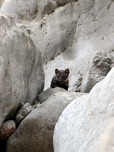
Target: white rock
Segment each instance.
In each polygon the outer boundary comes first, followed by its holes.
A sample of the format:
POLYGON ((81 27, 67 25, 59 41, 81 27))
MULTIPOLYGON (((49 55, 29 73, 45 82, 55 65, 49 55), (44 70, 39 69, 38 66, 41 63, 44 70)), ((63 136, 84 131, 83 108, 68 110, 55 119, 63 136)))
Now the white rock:
POLYGON ((111 69, 113 66, 114 68, 114 56, 112 56, 112 52, 109 52, 107 53, 103 51, 99 50, 100 51, 95 51, 94 54, 93 60, 90 68, 89 71, 87 78, 84 83, 86 84, 84 88, 83 86, 83 92, 90 92, 90 91, 93 87, 94 85, 100 81, 105 78, 105 77, 111 69))
MULTIPOLYGON (((94 55, 94 52, 99 50, 103 51, 107 54, 110 53, 114 58, 114 53, 113 49, 114 39, 113 28, 114 4, 110 1, 105 0, 101 2, 100 0, 95 1, 91 1, 87 0, 85 4, 83 1, 79 1, 72 4, 68 4, 63 7, 56 9, 54 13, 44 17, 42 21, 43 22, 35 23, 32 29, 33 36, 39 46, 44 46, 40 49, 42 50, 44 63, 48 63, 44 65, 46 78, 45 79, 45 89, 49 88, 52 77, 53 79, 55 69, 57 68, 63 70, 67 68, 71 69, 69 77, 70 81, 69 86, 69 91, 79 91, 84 92, 88 82, 87 79, 88 79, 89 69, 91 68, 94 55), (109 5, 109 12, 107 9, 109 5), (87 27, 89 23, 90 28, 87 27), (39 34, 41 37, 37 38, 39 34), (41 44, 45 42, 45 45, 41 44)), ((97 69, 95 74, 99 74, 97 71, 97 69)))
POLYGON ((8 13, 10 16, 14 17, 16 21, 20 22, 21 19, 26 20, 34 20, 32 19, 36 17, 37 9, 37 4, 36 0, 26 0, 28 1, 24 0, 17 0, 19 1, 15 0, 5 0, 5 1, 1 8, 0 12, 4 13, 8 13))
MULTIPOLYGON (((59 7, 63 6, 68 3, 70 2, 74 2, 74 0, 46 0, 47 1, 41 0, 17 0, 19 1, 15 0, 6 0, 5 1, 3 5, 4 6, 2 6, 0 11, 3 13, 7 13, 14 17, 17 23, 18 22, 23 22, 25 20, 31 21, 35 19, 36 18, 37 20, 41 20, 45 15, 53 13, 57 7, 59 7)), ((5 0, 0 0, 2 5, 2 1, 3 1, 5 0)))
POLYGON ((6 0, 1 9, 1 12, 7 13, 14 17, 17 23, 24 23, 19 26, 26 29, 32 37, 34 41, 40 49, 42 53, 45 72, 46 76, 45 83, 45 89, 49 88, 51 80, 54 75, 55 68, 63 69, 70 68, 70 84, 69 91, 79 91, 84 92, 88 82, 89 69, 91 68, 92 60, 94 56, 94 52, 100 50, 109 53, 111 50, 111 53, 114 57, 114 52, 112 51, 114 48, 113 44, 114 44, 113 24, 114 20, 113 18, 114 14, 114 5, 112 0, 98 0, 96 1, 86 0, 85 4, 83 0, 78 1, 72 0, 45 0, 47 1, 39 0, 27 0, 29 1, 23 0, 9 0, 11 1, 6 0))
POLYGON ((21 29, 15 25, 13 18, 7 15, 1 14, 0 15, 0 127, 5 118, 7 119, 11 118, 15 116, 15 113, 19 103, 22 101, 23 103, 28 102, 32 105, 32 103, 36 97, 37 93, 39 93, 43 90, 44 82, 44 73, 42 65, 42 59, 40 51, 37 49, 35 45, 30 36, 21 29))
POLYGON ((113 139, 114 135, 114 119, 112 119, 112 120, 107 127, 100 140, 95 148, 93 152, 113 152, 114 150, 114 137, 113 139))
POLYGON ((83 96, 75 100, 70 104, 67 107, 63 112, 58 121, 55 127, 54 136, 53 138, 54 142, 54 152, 92 152, 95 146, 99 140, 102 134, 110 121, 113 116, 114 118, 114 68, 113 68, 106 77, 105 79, 95 85, 95 86, 88 95, 83 96))

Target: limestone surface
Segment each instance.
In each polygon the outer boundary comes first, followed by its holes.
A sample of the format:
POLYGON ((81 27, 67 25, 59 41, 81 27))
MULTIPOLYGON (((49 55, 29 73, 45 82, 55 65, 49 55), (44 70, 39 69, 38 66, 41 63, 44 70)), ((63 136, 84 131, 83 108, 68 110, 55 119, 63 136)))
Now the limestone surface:
POLYGON ((20 151, 27 152, 53 152, 53 133, 55 125, 58 120, 58 119, 62 112, 71 101, 78 97, 83 95, 83 93, 77 93, 65 91, 66 92, 58 92, 55 94, 54 94, 44 102, 42 104, 38 104, 37 108, 35 109, 22 121, 17 129, 13 135, 11 136, 10 137, 7 142, 7 148, 6 152, 22 152, 20 151))
POLYGON ((114 150, 114 137, 113 139, 114 135, 114 119, 112 119, 112 120, 107 127, 100 140, 95 148, 93 152, 113 152, 114 150))
MULTIPOLYGON (((71 69, 70 70, 69 81, 69 91, 78 91, 85 92, 87 86, 89 86, 88 76, 90 72, 90 69, 93 65, 93 60, 94 56, 97 51, 101 50, 101 55, 103 51, 105 54, 110 54, 114 57, 114 30, 113 32, 114 26, 114 4, 112 0, 101 0, 93 1, 85 0, 83 1, 81 0, 73 3, 69 3, 62 7, 56 9, 54 13, 51 14, 44 17, 41 21, 37 23, 33 23, 32 29, 33 36, 35 41, 36 38, 36 42, 40 47, 43 42, 45 43, 41 49, 42 50, 44 63, 46 63, 44 67, 46 76, 45 81, 45 90, 50 86, 50 82, 54 75, 54 72, 56 68, 63 70, 67 68, 71 69), (39 37, 38 39, 38 35, 41 35, 43 41, 42 43, 39 37)), ((96 75, 99 75, 99 72, 96 68, 95 71, 96 75)), ((92 87, 97 83, 93 83, 92 87)), ((104 70, 104 73, 107 73, 107 71, 104 70)), ((101 58, 102 61, 102 55, 101 58)), ((90 89, 87 90, 90 91, 90 89)), ((104 61, 104 56, 103 59, 104 61)))
POLYGON ((44 84, 44 72, 42 64, 42 59, 40 51, 37 49, 32 39, 27 33, 27 32, 21 29, 17 26, 16 25, 13 19, 13 18, 8 15, 4 14, 0 14, 0 126, 5 119, 10 119, 15 117, 15 113, 20 102, 24 102, 23 103, 27 102, 31 104, 32 104, 36 97, 37 93, 39 93, 43 90, 44 84))
MULTIPOLYGON (((7 13, 14 17, 17 22, 22 22, 24 20, 32 21, 33 20, 36 18, 38 19, 36 20, 41 20, 44 16, 48 14, 48 15, 54 12, 57 8, 65 5, 71 2, 75 2, 76 0, 47 0, 48 1, 42 0, 27 0, 29 1, 23 0, 6 0, 5 0, 4 5, 3 3, 1 10, 2 13, 7 13)), ((2 3, 3 0, 1 0, 1 5, 2 3)))
POLYGON ((85 95, 71 102, 66 108, 63 112, 55 126, 53 141, 54 139, 54 152, 93 152, 94 147, 95 147, 106 128, 109 123, 114 116, 114 67, 108 74, 105 79, 104 79, 95 85, 88 95, 85 95))
POLYGON ((106 52, 100 50, 95 52, 94 53, 93 60, 91 66, 89 70, 88 76, 86 81, 88 82, 86 82, 87 86, 86 84, 84 89, 83 87, 83 92, 90 92, 90 91, 96 83, 97 83, 105 78, 105 77, 111 69, 113 66, 114 68, 114 57, 111 52, 106 53, 106 52))
MULTIPOLYGON (((92 63, 95 52, 100 50, 106 53, 112 52, 110 53, 114 58, 114 23, 114 5, 113 0, 62 0, 32 0, 25 1, 27 0, 6 0, 3 4, 0 10, 1 12, 10 14, 10 16, 13 16, 15 20, 21 28, 29 32, 30 35, 33 39, 36 44, 42 52, 45 74, 46 75, 45 82, 45 89, 49 88, 51 79, 54 75, 54 70, 57 68, 61 70, 63 69, 69 68, 71 73, 69 79, 70 79, 70 83, 69 91, 78 91, 85 92, 86 88, 90 85, 88 80, 88 76, 90 72, 90 68, 92 67, 92 63)), ((92 80, 93 85, 91 87, 95 84, 92 80)), ((96 69, 96 74, 98 72, 96 69)))

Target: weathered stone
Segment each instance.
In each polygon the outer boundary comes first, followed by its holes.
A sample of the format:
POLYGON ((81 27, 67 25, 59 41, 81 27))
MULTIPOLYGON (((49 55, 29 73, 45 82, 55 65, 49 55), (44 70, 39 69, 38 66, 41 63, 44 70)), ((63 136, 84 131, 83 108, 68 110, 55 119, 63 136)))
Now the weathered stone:
MULTIPOLYGON (((30 35, 33 39, 36 44, 40 49, 42 53, 43 57, 43 61, 46 75, 46 84, 45 89, 49 88, 51 79, 54 75, 55 68, 59 68, 64 69, 69 68, 71 73, 70 76, 70 84, 69 91, 79 91, 83 92, 86 90, 89 70, 91 66, 92 60, 95 51, 100 50, 108 53, 112 50, 111 54, 114 56, 114 51, 113 53, 114 45, 113 47, 114 39, 113 24, 114 20, 113 15, 114 17, 114 4, 112 0, 96 0, 98 1, 87 0, 83 1, 83 0, 49 0, 45 1, 41 0, 33 0, 29 1, 23 0, 12 0, 8 1, 6 0, 1 9, 1 12, 9 14, 15 18, 16 22, 21 22, 20 27, 28 31, 30 35), (87 27, 89 22, 90 28, 87 27), (20 6, 23 5, 23 7, 20 6)), ((95 84, 92 80, 88 80, 93 84, 91 87, 95 84)))
MULTIPOLYGON (((110 51, 112 56, 114 56, 114 16, 114 5, 113 0, 77 0, 61 0, 46 0, 45 2, 42 0, 6 0, 0 11, 9 14, 15 18, 16 22, 21 22, 19 29, 13 22, 10 17, 6 19, 0 20, 1 25, 0 30, 6 32, 0 32, 1 39, 0 44, 1 48, 0 54, 4 54, 4 58, 0 57, 0 64, 1 70, 0 77, 1 90, 3 87, 3 91, 0 92, 3 96, 2 98, 0 94, 0 126, 4 120, 7 116, 10 117, 13 115, 20 101, 24 101, 24 104, 27 97, 28 102, 32 102, 37 92, 41 87, 39 82, 44 79, 43 72, 39 72, 33 77, 28 81, 32 69, 36 70, 33 56, 37 56, 36 54, 32 56, 33 51, 35 54, 34 48, 34 43, 30 52, 25 49, 28 43, 28 49, 29 47, 29 40, 31 36, 41 51, 43 56, 43 63, 45 63, 46 83, 45 89, 49 88, 51 80, 54 75, 55 68, 59 68, 63 69, 70 68, 70 86, 69 91, 81 91, 90 90, 96 83, 96 79, 95 81, 88 79, 88 75, 91 69, 95 50, 99 50, 104 51, 107 55, 110 51), (14 64, 12 69, 8 68, 12 66, 12 55, 13 59, 22 60, 18 63, 14 64), (25 61, 26 58, 32 63, 23 64, 22 61, 25 61), (27 55, 26 57, 22 54, 26 51, 27 55), (31 85, 34 82, 38 85, 31 85), (4 83, 6 87, 4 88, 2 83, 4 83), (39 88, 33 88, 39 85, 39 88), (6 78, 8 74, 11 75, 7 78, 6 78), (34 81, 34 78, 38 78, 37 80, 34 81), (11 58, 11 62, 7 59, 11 58), (30 91, 26 91, 29 87, 30 91), (19 57, 18 52, 21 52, 19 57), (8 24, 7 29, 5 26, 8 24), (11 81, 12 85, 8 82, 11 81), (27 69, 24 72, 24 68, 27 69), (22 75, 25 75, 24 79, 22 75), (18 77, 19 80, 15 79, 18 77), (1 45, 2 41, 3 45, 1 45), (14 51, 16 54, 14 55, 14 51)), ((108 67, 106 62, 107 69, 105 75, 101 73, 103 79, 108 71, 107 72, 108 67)), ((38 61, 40 62, 41 56, 39 55, 38 61)), ((95 75, 99 74, 99 69, 95 74, 95 75)), ((103 58, 103 64, 104 62, 104 56, 103 58)), ((102 64, 99 62, 101 67, 102 64)), ((102 58, 99 59, 102 61, 102 58)), ((39 92, 44 89, 41 89, 39 92)))
POLYGON ((75 100, 66 107, 62 114, 59 118, 58 122, 57 122, 55 127, 53 141, 54 139, 54 152, 92 152, 106 128, 109 123, 114 116, 114 68, 111 69, 111 70, 105 78, 101 81, 95 85, 88 95, 83 96, 75 100))
POLYGON ((16 123, 18 124, 31 112, 34 108, 28 103, 27 103, 24 105, 23 106, 19 111, 16 116, 16 123))
POLYGON ((37 94, 38 94, 43 90, 44 84, 44 73, 42 63, 42 59, 40 51, 37 49, 33 41, 26 31, 23 30, 16 26, 16 25, 13 19, 9 16, 5 14, 0 14, 0 126, 5 119, 7 120, 12 119, 14 118, 17 111, 17 107, 22 100, 23 103, 27 102, 31 104, 32 104, 35 99, 37 94))
POLYGON ((62 88, 57 87, 55 88, 50 88, 44 91, 39 94, 37 99, 37 103, 41 103, 40 104, 47 100, 49 97, 58 92, 66 92, 66 90, 62 88))
MULTIPOLYGON (((100 50, 105 53, 114 56, 114 52, 113 51, 114 47, 113 45, 114 41, 113 24, 114 20, 113 16, 114 12, 114 5, 112 0, 106 1, 108 0, 103 0, 91 1, 87 0, 85 2, 81 0, 72 4, 68 4, 61 8, 56 9, 56 11, 48 17, 47 15, 43 21, 42 32, 38 26, 34 26, 41 23, 38 23, 32 26, 32 30, 33 36, 36 40, 37 44, 40 46, 42 42, 38 36, 39 34, 46 38, 44 40, 46 45, 41 49, 44 57, 43 59, 47 64, 44 66, 46 78, 45 79, 46 84, 45 89, 49 88, 51 79, 54 75, 54 70, 57 68, 65 69, 68 68, 70 69, 69 82, 69 91, 79 91, 84 92, 86 87, 88 84, 87 77, 88 79, 89 70, 91 66, 95 51, 100 50), (53 27, 56 32, 56 36, 52 34, 54 34, 53 29, 53 27), (91 26, 88 29, 88 23, 91 26), (52 54, 51 50, 54 50, 52 54), (58 46, 59 43, 60 49, 58 46), (59 41, 60 39, 61 37, 61 41, 59 41), (47 61, 52 60, 49 62, 47 61), (108 9, 109 6, 109 11, 108 9)), ((92 82, 91 89, 96 83, 92 82)), ((88 83, 91 84, 91 81, 88 83)), ((97 70, 96 73, 97 75, 97 70)), ((89 92, 90 88, 88 91, 89 92)))
POLYGON ((114 137, 113 139, 114 135, 114 118, 109 124, 107 127, 107 128, 103 134, 100 140, 95 148, 93 152, 113 152, 114 150, 114 137))
MULTIPOLYGON (((114 51, 113 53, 114 47, 113 45, 114 41, 114 31, 113 33, 114 26, 113 21, 114 23, 114 4, 112 0, 99 0, 95 1, 89 0, 82 1, 84 0, 49 0, 45 1, 41 0, 33 0, 29 1, 23 0, 6 0, 2 7, 0 11, 4 13, 8 13, 15 18, 16 22, 21 22, 20 27, 28 32, 33 39, 36 44, 40 49, 42 53, 43 57, 43 63, 47 65, 44 66, 46 75, 46 84, 45 89, 49 88, 51 79, 54 75, 55 68, 59 68, 64 69, 69 68, 71 73, 70 76, 70 84, 69 91, 84 91, 88 84, 88 74, 91 66, 92 60, 95 51, 100 50, 108 53, 112 51, 111 53, 114 57, 114 51), (89 23, 90 28, 87 27, 89 23)), ((92 81, 93 87, 94 83, 91 79, 90 82, 92 81)))
POLYGON ((2 14, 3 13, 7 13, 14 17, 17 22, 19 22, 25 20, 31 21, 32 20, 35 18, 37 18, 37 20, 38 20, 42 19, 45 15, 53 13, 57 8, 63 6, 68 3, 73 2, 75 2, 75 0, 47 0, 48 1, 40 0, 28 0, 30 1, 22 0, 17 0, 19 1, 13 0, 5 0, 5 2, 1 9, 2 14), (24 7, 21 7, 22 6, 24 7))
POLYGON ((12 0, 8 1, 10 0, 5 0, 5 1, 1 8, 1 12, 3 13, 7 13, 11 16, 15 18, 16 21, 19 21, 20 19, 29 20, 31 21, 34 17, 35 19, 38 10, 37 9, 37 5, 38 7, 36 0, 27 0, 29 1, 24 0, 20 0, 16 1, 17 0, 12 0))
POLYGON ((94 85, 105 78, 105 77, 111 69, 113 66, 114 68, 114 58, 111 53, 110 51, 110 53, 106 53, 106 52, 99 50, 101 51, 96 51, 94 54, 93 60, 90 68, 89 71, 86 84, 88 84, 84 87, 86 88, 83 88, 83 92, 88 92, 92 89, 94 85))
POLYGON ((0 128, 0 138, 1 140, 5 140, 8 139, 9 135, 10 137, 12 133, 13 134, 16 128, 16 124, 15 121, 11 120, 4 122, 0 128))
POLYGON ((55 125, 58 119, 62 112, 71 101, 80 96, 85 95, 82 93, 75 93, 66 91, 64 92, 59 92, 53 95, 44 102, 42 104, 38 104, 38 107, 31 112, 20 124, 18 128, 12 136, 8 139, 7 144, 7 150, 5 151, 10 152, 14 151, 18 152, 22 151, 25 152, 29 151, 30 152, 53 152, 53 133, 55 125))

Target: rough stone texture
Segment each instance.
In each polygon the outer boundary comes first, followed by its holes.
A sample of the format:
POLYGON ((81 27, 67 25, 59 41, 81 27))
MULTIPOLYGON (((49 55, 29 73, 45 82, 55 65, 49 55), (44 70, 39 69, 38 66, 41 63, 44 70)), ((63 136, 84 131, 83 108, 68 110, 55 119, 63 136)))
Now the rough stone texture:
POLYGON ((113 152, 114 150, 114 137, 113 139, 114 135, 114 119, 113 119, 110 124, 109 124, 107 128, 103 134, 94 151, 92 152, 113 152))
POLYGON ((92 63, 92 59, 94 56, 94 52, 100 50, 108 53, 111 51, 112 56, 114 56, 114 40, 114 4, 113 0, 96 0, 98 1, 92 0, 61 0, 63 1, 57 0, 27 0, 29 1, 23 0, 6 0, 2 7, 0 11, 6 13, 8 13, 15 18, 16 22, 21 23, 19 26, 23 29, 27 30, 32 37, 37 46, 39 47, 42 53, 43 57, 44 66, 46 75, 45 84, 45 89, 49 88, 51 79, 54 75, 55 68, 59 68, 64 69, 69 68, 71 72, 70 77, 70 86, 69 91, 84 91, 87 86, 89 71, 92 63))
MULTIPOLYGON (((114 25, 114 3, 110 0, 109 1, 105 0, 90 1, 88 0, 83 1, 79 1, 72 4, 68 4, 61 8, 56 9, 54 13, 48 16, 45 16, 41 22, 34 24, 32 29, 33 37, 37 38, 36 42, 40 47, 42 43, 46 42, 41 49, 43 54, 44 63, 48 63, 44 67, 46 76, 45 81, 45 90, 50 86, 50 82, 53 76, 54 76, 54 72, 56 68, 64 69, 69 68, 70 70, 70 77, 69 75, 70 82, 70 86, 69 91, 82 91, 84 92, 87 85, 87 80, 90 68, 93 60, 92 60, 94 56, 94 52, 99 50, 103 51, 107 53, 111 53, 114 58, 114 51, 113 53, 114 45, 114 31, 113 33, 114 25), (38 39, 38 34, 45 38, 42 42, 38 39), (40 25, 42 25, 41 28, 42 31, 40 31, 40 25), (52 60, 49 62, 47 61, 52 60)), ((96 73, 97 75, 97 70, 96 73)))
POLYGON ((13 18, 7 15, 1 14, 0 15, 0 127, 5 118, 6 119, 12 119, 13 115, 14 116, 19 103, 22 101, 23 103, 28 102, 32 104, 32 103, 36 97, 37 93, 39 93, 43 90, 44 84, 44 73, 42 65, 42 59, 41 54, 37 48, 36 47, 30 36, 21 29, 15 25, 13 18))
POLYGON ((1 9, 2 14, 3 13, 7 13, 14 17, 18 23, 19 22, 25 20, 31 21, 35 19, 36 17, 38 21, 39 20, 42 19, 45 15, 53 13, 57 7, 63 6, 68 3, 71 2, 75 2, 76 0, 47 0, 48 1, 42 0, 27 0, 29 1, 23 0, 12 0, 8 1, 10 0, 5 0, 5 2, 1 9))
POLYGON ((65 110, 64 110, 57 123, 56 123, 53 140, 54 140, 54 152, 92 152, 94 147, 95 147, 105 129, 110 121, 112 117, 114 117, 114 67, 108 74, 105 79, 95 85, 88 95, 83 96, 75 100, 67 106, 65 110))
POLYGON ((83 90, 83 92, 88 92, 92 89, 94 85, 100 81, 105 78, 105 77, 111 69, 113 66, 114 68, 114 58, 111 54, 111 51, 110 53, 106 53, 103 51, 96 51, 94 54, 94 55, 91 67, 90 67, 87 80, 84 81, 86 82, 82 82, 86 84, 87 84, 83 90))
POLYGON ((0 138, 1 140, 5 140, 10 136, 12 135, 10 134, 13 134, 16 128, 16 124, 14 120, 10 120, 5 122, 4 122, 0 128, 0 138))
POLYGON ((19 111, 16 116, 16 123, 18 124, 31 112, 34 108, 28 103, 26 103, 19 111))
POLYGON ((18 19, 18 21, 22 19, 23 20, 30 20, 30 21, 34 18, 36 17, 37 11, 37 4, 36 0, 27 0, 29 1, 23 0, 17 0, 19 1, 15 0, 5 0, 5 1, 1 8, 1 12, 3 13, 7 13, 11 16, 15 18, 16 22, 18 19))
POLYGON ((7 144, 7 152, 22 152, 20 151, 27 152, 53 152, 53 133, 55 125, 58 119, 62 112, 69 103, 74 99, 78 97, 83 95, 83 93, 79 93, 69 92, 65 91, 67 92, 59 92, 51 96, 47 101, 42 103, 43 104, 38 104, 38 107, 34 110, 22 121, 14 134, 8 139, 7 144))
POLYGON ((57 87, 55 88, 50 88, 40 93, 38 96, 37 102, 40 103, 42 103, 48 99, 49 97, 58 92, 66 92, 66 90, 62 88, 57 87))
POLYGON ((88 81, 87 81, 89 73, 90 68, 92 63, 92 59, 94 55, 94 52, 100 50, 108 53, 112 51, 111 53, 114 57, 114 52, 111 50, 114 50, 114 16, 114 5, 113 0, 99 0, 95 1, 89 0, 61 0, 63 1, 57 0, 27 0, 29 1, 23 0, 6 0, 2 7, 0 11, 4 13, 8 13, 15 18, 16 22, 21 23, 19 26, 23 29, 27 30, 32 37, 34 41, 41 51, 43 56, 43 61, 45 65, 46 81, 45 89, 49 88, 51 79, 54 75, 55 68, 59 68, 64 69, 69 68, 71 72, 70 77, 70 86, 69 91, 84 91, 88 81))

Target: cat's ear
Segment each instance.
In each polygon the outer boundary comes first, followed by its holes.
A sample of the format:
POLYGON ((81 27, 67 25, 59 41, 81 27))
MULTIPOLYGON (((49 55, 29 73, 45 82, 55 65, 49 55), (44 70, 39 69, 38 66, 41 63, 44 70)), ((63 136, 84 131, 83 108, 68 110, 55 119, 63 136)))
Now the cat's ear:
POLYGON ((69 74, 70 72, 68 68, 65 70, 65 73, 69 74))
POLYGON ((59 73, 59 70, 57 69, 55 69, 55 74, 59 73))

